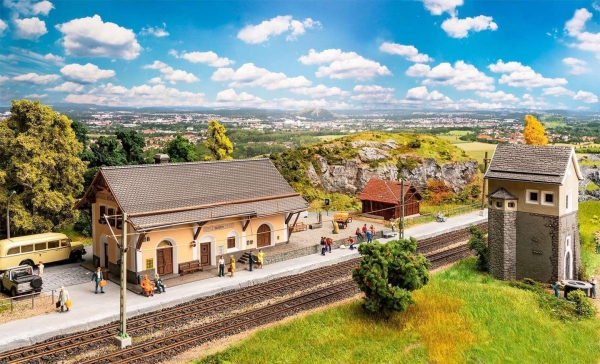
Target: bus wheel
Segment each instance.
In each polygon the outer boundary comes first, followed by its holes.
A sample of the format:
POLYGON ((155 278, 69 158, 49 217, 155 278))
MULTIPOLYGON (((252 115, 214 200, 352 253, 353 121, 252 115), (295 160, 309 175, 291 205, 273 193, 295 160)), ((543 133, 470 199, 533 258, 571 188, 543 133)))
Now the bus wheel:
POLYGON ((35 266, 35 265, 33 261, 29 259, 23 261, 18 265, 28 265, 32 267, 33 269, 35 266))

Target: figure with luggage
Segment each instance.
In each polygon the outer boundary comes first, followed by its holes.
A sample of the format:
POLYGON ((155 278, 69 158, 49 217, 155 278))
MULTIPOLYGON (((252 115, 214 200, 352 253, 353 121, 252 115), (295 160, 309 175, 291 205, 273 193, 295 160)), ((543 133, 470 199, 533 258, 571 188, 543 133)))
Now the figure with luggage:
POLYGON ((104 291, 105 281, 103 276, 103 272, 101 271, 101 267, 97 267, 95 272, 93 273, 91 281, 95 281, 95 294, 99 293, 98 292, 98 288, 100 288, 101 293, 105 293, 104 291))
POLYGON ((68 311, 71 305, 71 301, 70 300, 68 291, 63 287, 61 287, 59 294, 57 305, 57 309, 59 306, 61 310, 61 312, 68 311))

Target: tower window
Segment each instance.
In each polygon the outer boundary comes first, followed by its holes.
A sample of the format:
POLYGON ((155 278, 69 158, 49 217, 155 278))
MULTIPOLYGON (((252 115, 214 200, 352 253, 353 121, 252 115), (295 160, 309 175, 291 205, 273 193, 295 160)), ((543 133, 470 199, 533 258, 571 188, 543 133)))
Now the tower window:
POLYGON ((496 203, 496 207, 498 208, 502 208, 502 203, 501 201, 497 201, 496 203))
POLYGON ((542 204, 548 206, 554 206, 554 193, 550 192, 542 192, 542 204))
POLYGON ((508 202, 508 206, 509 208, 513 208, 515 207, 515 203, 513 202, 508 202))
POLYGON ((534 190, 527 190, 526 195, 526 202, 532 204, 538 204, 540 199, 539 192, 540 191, 534 190))

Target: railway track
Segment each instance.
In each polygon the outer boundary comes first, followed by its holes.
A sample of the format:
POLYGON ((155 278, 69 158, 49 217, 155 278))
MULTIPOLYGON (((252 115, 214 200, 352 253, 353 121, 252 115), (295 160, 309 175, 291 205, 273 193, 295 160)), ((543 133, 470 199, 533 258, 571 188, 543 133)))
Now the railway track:
MULTIPOLYGON (((338 279, 351 272, 351 268, 359 262, 359 258, 331 266, 319 268, 295 276, 287 277, 255 286, 205 299, 198 300, 171 308, 142 316, 135 317, 129 320, 128 331, 133 333, 153 330, 160 321, 160 326, 173 325, 213 314, 224 308, 231 310, 232 305, 241 304, 246 308, 250 302, 264 300, 274 296, 282 296, 288 290, 294 291, 315 283, 315 276, 321 279, 338 279)), ((54 362, 62 355, 69 356, 79 353, 84 348, 112 342, 112 338, 118 333, 118 323, 113 323, 97 329, 92 333, 87 332, 54 338, 42 343, 0 354, 0 363, 54 362)), ((426 254, 432 265, 432 269, 461 259, 471 254, 466 244, 439 252, 426 254)), ((224 333, 226 329, 219 331, 209 330, 200 338, 197 333, 202 328, 196 328, 196 339, 184 338, 185 334, 177 333, 183 337, 176 339, 159 339, 162 347, 177 347, 177 341, 201 343, 224 333)), ((327 297, 335 295, 337 285, 298 296, 299 302, 305 297, 306 304, 294 303, 293 299, 285 301, 289 303, 290 310, 299 310, 300 305, 310 306, 320 299, 312 300, 306 297, 317 297, 319 292, 327 297), (327 290, 333 290, 330 296, 325 294, 327 290)), ((452 239, 455 243, 463 238, 464 232, 458 231, 443 235, 440 240, 441 246, 452 239)), ((127 350, 140 352, 140 346, 135 346, 127 350)), ((284 312, 280 309, 277 314, 265 316, 265 321, 267 317, 274 317, 284 312)), ((261 309, 273 309, 274 305, 269 305, 261 309)), ((154 340, 150 346, 160 346, 154 340)), ((95 358, 92 362, 96 363, 103 358, 95 358)), ((356 290, 356 283, 350 282, 356 290)), ((121 359, 111 360, 120 363, 121 359)), ((243 330, 240 326, 236 332, 243 330)), ((231 325, 231 320, 225 320, 231 325)), ((143 342, 142 347, 148 347, 143 342)), ((208 327, 216 324, 212 322, 208 327)))
MULTIPOLYGON (((430 238, 419 240, 417 243, 417 252, 423 254, 429 253, 446 247, 454 244, 457 242, 465 241, 470 238, 470 234, 467 229, 466 229, 456 231, 440 235, 430 238)), ((488 231, 488 223, 487 222, 475 225, 475 226, 484 231, 488 231)))

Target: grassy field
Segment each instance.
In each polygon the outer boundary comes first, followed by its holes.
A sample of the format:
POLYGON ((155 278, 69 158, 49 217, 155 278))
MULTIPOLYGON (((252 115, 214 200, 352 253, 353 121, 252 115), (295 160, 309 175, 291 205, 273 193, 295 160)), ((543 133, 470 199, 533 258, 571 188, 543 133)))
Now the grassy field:
POLYGON ((221 352, 193 362, 197 364, 230 363, 435 363, 441 364, 460 363, 541 363, 549 364, 597 363, 600 357, 600 322, 596 319, 584 321, 560 321, 552 317, 550 312, 540 306, 538 298, 534 293, 510 287, 507 282, 497 281, 474 270, 474 258, 466 260, 447 270, 433 275, 429 284, 421 290, 413 293, 414 303, 407 312, 395 315, 388 321, 374 319, 364 313, 358 301, 326 310, 293 320, 288 323, 261 331, 221 352))
POLYGON ((322 136, 317 136, 317 138, 321 140, 323 142, 325 142, 341 138, 347 135, 324 135, 322 136))
POLYGON ((600 273, 600 255, 595 253, 595 247, 593 235, 596 231, 600 230, 600 202, 596 201, 587 201, 579 203, 579 208, 580 240, 582 248, 582 263, 587 266, 587 274, 592 275, 600 273))
POLYGON ((91 246, 93 242, 91 237, 86 237, 82 235, 71 227, 72 228, 64 229, 60 230, 59 232, 64 234, 71 238, 73 242, 82 242, 84 246, 91 246))
POLYGON ((459 139, 460 136, 454 135, 438 135, 439 138, 447 141, 451 143, 452 144, 456 144, 471 143, 468 141, 464 141, 459 139))
POLYGON ((497 145, 478 142, 470 142, 468 143, 464 143, 456 144, 456 146, 462 149, 470 156, 475 159, 482 164, 485 156, 485 152, 488 151, 488 158, 491 158, 497 145))

